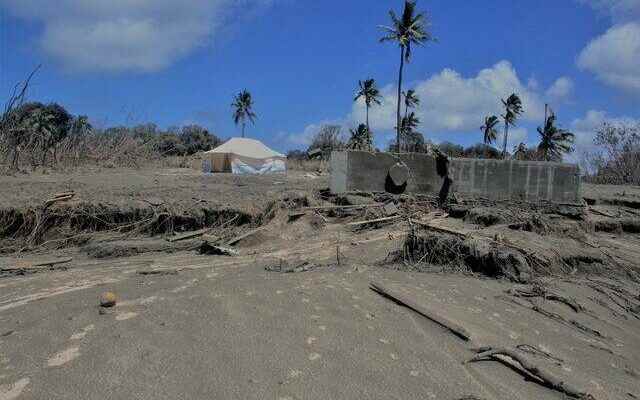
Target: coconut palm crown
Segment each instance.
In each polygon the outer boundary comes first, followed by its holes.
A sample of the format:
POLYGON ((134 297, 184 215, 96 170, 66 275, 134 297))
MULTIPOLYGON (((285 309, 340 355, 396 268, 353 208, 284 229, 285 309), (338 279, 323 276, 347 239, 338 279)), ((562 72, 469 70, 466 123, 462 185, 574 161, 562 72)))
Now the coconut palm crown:
POLYGON ((485 117, 484 125, 480 128, 483 133, 483 140, 484 144, 490 145, 497 140, 497 132, 496 127, 499 122, 499 118, 494 115, 485 117))
POLYGON ((368 131, 370 132, 369 117, 369 109, 373 104, 377 105, 381 105, 381 95, 377 87, 374 79, 368 79, 364 81, 359 81, 359 89, 355 96, 354 101, 358 101, 362 97, 364 99, 366 110, 366 126, 368 131))
POLYGON ((253 111, 253 102, 251 94, 245 89, 235 96, 232 104, 233 110, 234 108, 233 117, 234 122, 237 126, 240 122, 242 125, 242 137, 246 136, 245 135, 245 130, 246 120, 249 120, 253 125, 255 122, 256 115, 253 111))
POLYGON ((573 144, 575 139, 575 135, 568 131, 555 126, 556 116, 552 114, 552 115, 548 117, 544 127, 538 127, 537 130, 540 136, 540 142, 538 146, 538 152, 545 161, 561 161, 564 154, 570 153, 574 151, 573 144))
POLYGON ((505 113, 503 116, 505 128, 504 140, 503 147, 503 158, 505 158, 507 151, 508 132, 510 126, 515 126, 515 123, 520 114, 523 112, 522 102, 517 94, 513 93, 505 100, 503 99, 501 100, 505 109, 505 113))

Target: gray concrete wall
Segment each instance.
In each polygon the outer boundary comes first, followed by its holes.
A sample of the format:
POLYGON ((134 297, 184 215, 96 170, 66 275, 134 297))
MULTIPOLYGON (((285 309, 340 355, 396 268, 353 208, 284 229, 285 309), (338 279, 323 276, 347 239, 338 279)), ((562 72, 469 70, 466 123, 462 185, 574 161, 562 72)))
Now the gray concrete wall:
MULTIPOLYGON (((547 201, 562 203, 579 203, 582 199, 579 169, 575 164, 506 160, 461 159, 455 158, 450 160, 449 169, 450 176, 454 181, 452 189, 455 193, 497 200, 515 199, 532 202, 547 201)), ((374 153, 349 151, 332 153, 330 166, 331 170, 331 192, 340 193, 355 191, 385 191, 385 185, 388 169, 398 161, 402 161, 409 167, 411 174, 406 191, 414 193, 437 194, 441 188, 442 180, 436 173, 435 157, 424 154, 410 153, 406 154, 374 153)))

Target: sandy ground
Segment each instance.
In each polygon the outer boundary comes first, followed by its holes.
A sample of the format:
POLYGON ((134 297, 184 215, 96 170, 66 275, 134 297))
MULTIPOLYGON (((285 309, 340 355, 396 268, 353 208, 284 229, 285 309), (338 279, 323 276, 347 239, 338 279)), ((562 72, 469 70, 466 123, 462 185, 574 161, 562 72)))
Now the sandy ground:
MULTIPOLYGON (((599 399, 640 399, 640 284, 620 276, 581 275, 579 268, 568 274, 536 277, 535 285, 521 285, 474 275, 409 272, 385 261, 389 253, 401 247, 408 229, 404 221, 356 232, 344 224, 362 215, 344 218, 325 217, 325 225, 311 212, 292 222, 284 209, 259 234, 236 244, 240 256, 207 256, 183 249, 168 255, 158 243, 162 238, 135 238, 135 245, 152 252, 131 257, 94 259, 86 247, 61 249, 45 254, 21 254, 21 262, 53 257, 73 257, 66 269, 0 278, 0 400, 47 399, 356 399, 460 399, 470 396, 480 399, 564 399, 562 394, 546 387, 512 361, 511 367, 495 361, 464 363, 475 354, 473 349, 484 346, 529 349, 521 353, 541 369, 599 399), (380 282, 431 312, 466 328, 472 339, 466 342, 432 321, 370 290, 371 282, 380 282), (523 298, 507 293, 511 289, 534 290, 536 285, 571 299, 582 307, 579 311, 546 297, 523 298), (298 265, 304 261, 317 266, 309 271, 289 273, 274 272, 276 264, 298 265), (117 306, 100 312, 98 297, 109 290, 118 296, 117 306)), ((265 204, 289 191, 307 192, 328 186, 327 177, 314 177, 297 172, 271 177, 203 176, 189 170, 111 171, 104 173, 2 177, 0 183, 8 188, 0 198, 0 207, 36 206, 53 193, 73 189, 84 201, 117 203, 154 197, 186 205, 205 199, 214 206, 263 209, 265 204)), ((567 234, 538 235, 532 232, 507 230, 505 225, 481 227, 448 217, 442 225, 487 237, 506 232, 510 243, 533 250, 552 250, 579 260, 583 254, 595 254, 614 263, 638 267, 640 234, 625 232, 584 232, 575 238, 567 234)), ((636 190, 585 186, 585 195, 597 200, 587 217, 596 220, 630 218, 636 211, 631 207, 613 204, 607 200, 633 197, 636 190)), ((16 257, 0 257, 0 266, 16 265, 16 257)))
POLYGON ((0 197, 0 207, 20 207, 40 205, 53 194, 68 191, 75 191, 77 200, 95 203, 108 203, 121 204, 133 201, 158 199, 187 207, 199 206, 216 207, 229 207, 241 209, 257 208, 262 209, 269 201, 274 199, 284 192, 294 190, 310 190, 328 187, 328 175, 318 176, 312 173, 291 170, 287 174, 263 176, 237 176, 230 174, 211 174, 205 175, 195 170, 183 168, 181 169, 104 169, 81 172, 0 176, 0 186, 2 190, 0 197))
POLYGON ((59 254, 75 257, 67 270, 0 279, 0 399, 279 399, 458 399, 471 395, 486 399, 563 399, 562 395, 494 360, 465 364, 477 346, 532 346, 554 357, 526 354, 535 364, 599 399, 635 399, 640 395, 640 320, 594 288, 611 282, 638 296, 640 287, 625 280, 588 280, 584 277, 541 279, 548 288, 575 299, 586 311, 577 313, 563 304, 538 298, 532 303, 506 294, 507 290, 521 285, 473 276, 405 272, 374 264, 400 245, 404 228, 400 223, 379 229, 353 232, 340 224, 330 224, 320 230, 311 227, 306 216, 295 222, 274 221, 282 235, 239 246, 240 257, 201 256, 189 251, 176 254, 152 254, 109 260, 93 260, 71 248, 59 254), (380 282, 435 313, 463 326, 471 335, 471 342, 463 341, 440 326, 370 290, 370 282, 380 282), (265 271, 280 259, 315 261, 320 267, 296 274, 265 271), (100 315, 97 298, 108 289, 120 298, 116 307, 100 315), (550 318, 530 308, 531 303, 588 329, 550 318), (166 271, 167 275, 139 275, 139 271, 166 271), (337 265, 335 242, 340 244, 341 265, 337 265))

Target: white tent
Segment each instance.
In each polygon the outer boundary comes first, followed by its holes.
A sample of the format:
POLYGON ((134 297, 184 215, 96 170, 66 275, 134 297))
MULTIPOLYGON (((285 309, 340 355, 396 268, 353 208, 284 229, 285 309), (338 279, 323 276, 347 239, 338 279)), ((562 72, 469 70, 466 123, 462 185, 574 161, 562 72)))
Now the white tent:
POLYGON ((258 174, 286 172, 286 156, 276 152, 257 140, 245 138, 232 138, 220 146, 203 154, 202 165, 203 172, 230 172, 236 174, 258 174))

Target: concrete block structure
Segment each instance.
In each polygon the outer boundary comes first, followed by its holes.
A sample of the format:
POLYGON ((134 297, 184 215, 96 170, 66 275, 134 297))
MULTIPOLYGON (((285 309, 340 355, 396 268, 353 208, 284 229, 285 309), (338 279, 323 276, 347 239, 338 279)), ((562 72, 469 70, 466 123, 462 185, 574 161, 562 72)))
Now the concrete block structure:
MULTIPOLYGON (((547 202, 579 204, 582 200, 580 172, 578 166, 573 164, 531 161, 451 158, 449 164, 449 176, 453 181, 452 192, 464 195, 481 197, 493 200, 515 200, 531 202, 547 202)), ((408 167, 410 176, 404 191, 410 193, 419 193, 437 195, 444 180, 436 173, 436 159, 431 155, 419 153, 394 154, 390 153, 375 153, 355 151, 332 152, 330 165, 331 175, 331 190, 334 194, 356 191, 383 192, 388 190, 388 170, 399 161, 408 167)))

